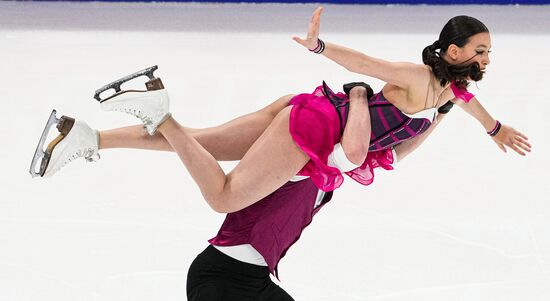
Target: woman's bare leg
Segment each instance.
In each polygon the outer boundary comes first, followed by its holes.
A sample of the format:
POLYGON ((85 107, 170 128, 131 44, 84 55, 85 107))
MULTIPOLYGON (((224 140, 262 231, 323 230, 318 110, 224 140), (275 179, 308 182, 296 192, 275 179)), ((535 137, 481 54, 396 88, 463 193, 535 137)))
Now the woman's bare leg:
POLYGON ((171 117, 160 126, 158 130, 177 153, 191 175, 199 187, 205 199, 214 210, 220 212, 233 212, 246 207, 263 198, 281 186, 299 171, 307 162, 309 158, 294 142, 289 131, 290 107, 286 107, 280 112, 252 145, 235 168, 227 176, 223 171, 216 160, 193 136, 191 131, 181 126, 171 117))
MULTIPOLYGON (((252 145, 264 131, 273 120, 278 113, 287 106, 293 95, 287 95, 282 97, 260 110, 237 118, 221 125, 215 127, 200 129, 186 129, 186 131, 218 161, 225 161, 240 160, 252 145)), ((160 132, 152 136, 148 135, 141 125, 136 125, 116 129, 101 131, 99 149, 118 148, 130 148, 165 151, 173 151, 172 147, 160 132)))
POLYGON ((142 125, 134 125, 125 127, 99 131, 99 149, 122 148, 130 148, 150 150, 169 151, 174 151, 166 141, 164 137, 158 133, 151 137, 146 131, 142 125))

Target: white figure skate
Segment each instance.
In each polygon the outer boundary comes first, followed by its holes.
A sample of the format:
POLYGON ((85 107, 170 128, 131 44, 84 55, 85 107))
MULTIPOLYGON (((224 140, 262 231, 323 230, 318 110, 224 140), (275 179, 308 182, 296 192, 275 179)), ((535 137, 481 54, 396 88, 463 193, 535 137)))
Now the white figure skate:
POLYGON ((156 78, 153 73, 159 67, 153 66, 122 78, 104 86, 95 92, 94 98, 100 102, 101 106, 104 111, 120 111, 137 117, 141 119, 147 131, 150 135, 154 135, 159 125, 170 117, 169 108, 169 98, 160 78, 156 78), (147 90, 121 90, 121 84, 127 82, 144 75, 150 79, 145 84, 147 90), (104 99, 100 98, 100 94, 111 89, 114 89, 116 93, 104 99))
POLYGON ((98 142, 99 136, 97 131, 92 129, 85 123, 66 116, 59 118, 56 117, 56 110, 53 110, 50 116, 40 139, 31 164, 30 171, 32 177, 50 177, 65 165, 70 162, 80 157, 84 157, 88 162, 99 160, 98 147, 98 142), (53 125, 55 124, 60 134, 49 143, 45 150, 44 143, 53 125))

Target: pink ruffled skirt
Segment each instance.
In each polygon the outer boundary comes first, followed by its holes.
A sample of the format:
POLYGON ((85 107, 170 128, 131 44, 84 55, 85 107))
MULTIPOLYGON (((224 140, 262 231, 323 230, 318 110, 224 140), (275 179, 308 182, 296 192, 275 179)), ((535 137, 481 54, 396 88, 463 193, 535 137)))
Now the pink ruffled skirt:
MULTIPOLYGON (((332 153, 335 144, 339 143, 341 139, 340 119, 336 110, 329 100, 324 96, 322 86, 318 86, 312 94, 299 94, 291 99, 289 105, 292 105, 289 128, 291 136, 296 144, 311 158, 298 174, 305 176, 309 176, 318 188, 324 191, 332 191, 341 186, 344 179, 342 173, 336 168, 327 165, 329 155, 332 153)), ((393 169, 392 165, 394 160, 391 149, 383 149, 369 152, 363 164, 359 167, 346 173, 351 178, 363 185, 370 185, 374 178, 374 169, 379 167, 389 170, 393 169)), ((336 93, 337 96, 348 98, 344 93, 336 93)))

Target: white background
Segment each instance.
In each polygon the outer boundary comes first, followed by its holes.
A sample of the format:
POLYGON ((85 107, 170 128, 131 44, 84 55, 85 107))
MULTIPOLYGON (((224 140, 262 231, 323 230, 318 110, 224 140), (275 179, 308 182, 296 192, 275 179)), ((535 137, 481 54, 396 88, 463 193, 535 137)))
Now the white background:
MULTIPOLYGON (((224 217, 210 209, 175 154, 130 150, 101 151, 102 159, 95 164, 79 160, 65 167, 52 179, 32 179, 27 171, 38 139, 52 109, 83 120, 99 130, 138 123, 131 116, 102 112, 92 96, 95 90, 110 81, 152 65, 160 65, 157 74, 170 92, 172 113, 184 126, 210 127, 256 109, 285 94, 311 92, 323 79, 336 89, 348 81, 368 81, 378 90, 383 86, 378 80, 350 73, 325 58, 311 54, 291 40, 292 35, 304 35, 314 5, 126 4, 15 3, 0 2, 0 109, 2 120, 0 137, 0 301, 151 300, 185 300, 186 273, 190 263, 216 233, 224 217)), ((549 141, 550 7, 486 6, 325 6, 320 37, 388 60, 421 62, 421 50, 434 41, 448 18, 463 13, 482 19, 492 32, 492 62, 484 80, 471 89, 494 117, 528 134, 534 150, 527 158, 500 151, 476 121, 455 107, 441 126, 421 148, 390 172, 378 172, 374 184, 364 188, 348 178, 279 265, 281 284, 296 300, 509 300, 550 301, 550 236, 549 141)), ((224 163, 228 171, 234 164, 224 163)))

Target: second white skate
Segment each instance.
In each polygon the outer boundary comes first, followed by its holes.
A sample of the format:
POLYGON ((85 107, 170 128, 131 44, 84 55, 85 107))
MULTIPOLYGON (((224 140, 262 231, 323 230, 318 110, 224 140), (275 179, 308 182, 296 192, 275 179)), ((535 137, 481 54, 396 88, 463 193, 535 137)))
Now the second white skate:
POLYGON ((170 117, 169 108, 169 98, 160 78, 154 77, 153 72, 159 67, 153 66, 120 79, 109 84, 97 90, 94 97, 101 103, 101 106, 104 111, 120 111, 132 115, 141 119, 145 128, 150 135, 154 135, 159 125, 170 117), (149 76, 149 81, 145 83, 147 90, 121 90, 120 86, 124 83, 144 75, 149 76), (115 89, 115 94, 105 99, 101 99, 100 94, 111 89, 115 89))

